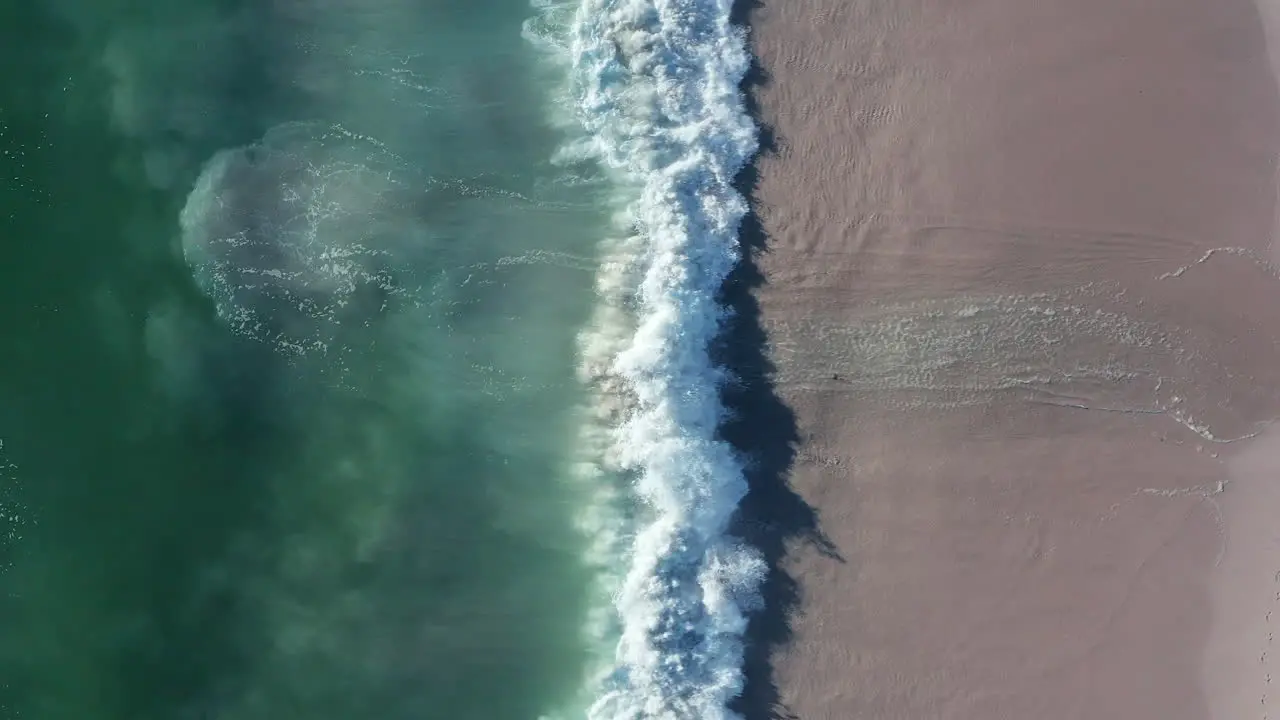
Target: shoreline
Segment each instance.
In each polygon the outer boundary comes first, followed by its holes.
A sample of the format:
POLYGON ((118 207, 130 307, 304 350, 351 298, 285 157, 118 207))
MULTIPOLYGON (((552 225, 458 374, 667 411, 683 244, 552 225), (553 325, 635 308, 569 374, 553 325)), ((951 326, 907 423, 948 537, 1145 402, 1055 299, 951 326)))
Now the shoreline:
POLYGON ((1092 2, 984 0, 959 9, 935 3, 856 9, 831 0, 757 4, 738 13, 750 22, 759 75, 748 84, 766 147, 747 178, 760 227, 745 234, 749 321, 770 349, 756 364, 760 395, 779 397, 772 420, 785 431, 744 505, 744 525, 769 521, 766 498, 787 508, 761 536, 771 565, 769 613, 753 624, 745 718, 1028 717, 1226 718, 1226 683, 1205 668, 1209 656, 1244 652, 1231 639, 1257 629, 1222 625, 1228 575, 1260 552, 1257 539, 1240 552, 1222 538, 1263 531, 1233 508, 1259 511, 1261 491, 1242 491, 1255 444, 1241 441, 1280 413, 1280 274, 1273 263, 1280 101, 1256 9, 1248 2, 1092 2))

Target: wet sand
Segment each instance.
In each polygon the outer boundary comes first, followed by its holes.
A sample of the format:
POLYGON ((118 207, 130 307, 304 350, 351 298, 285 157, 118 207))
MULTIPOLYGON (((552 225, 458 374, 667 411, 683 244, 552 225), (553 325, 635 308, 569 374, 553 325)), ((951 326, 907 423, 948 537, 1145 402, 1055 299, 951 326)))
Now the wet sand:
POLYGON ((1273 689, 1273 681, 1280 683, 1280 645, 1274 641, 1274 632, 1280 628, 1280 534, 1276 520, 1280 496, 1280 436, 1273 429, 1245 447, 1228 463, 1229 488, 1222 493, 1219 505, 1224 525, 1223 552, 1212 577, 1211 598, 1216 622, 1208 642, 1204 667, 1204 679, 1213 718, 1264 718, 1280 716, 1280 684, 1273 689))
POLYGON ((763 282, 755 291, 779 396, 794 415, 797 443, 786 480, 815 517, 815 531, 787 542, 778 573, 799 588, 786 633, 756 634, 769 662, 751 668, 748 716, 844 720, 1129 718, 1242 720, 1267 716, 1267 651, 1270 603, 1280 612, 1280 545, 1267 520, 1280 516, 1280 442, 1264 431, 1280 413, 1280 274, 1275 246, 1280 103, 1261 16, 1250 0, 911 0, 893 3, 765 2, 750 12, 754 49, 764 72, 753 94, 775 144, 758 162, 754 200, 766 249, 755 261, 763 282))

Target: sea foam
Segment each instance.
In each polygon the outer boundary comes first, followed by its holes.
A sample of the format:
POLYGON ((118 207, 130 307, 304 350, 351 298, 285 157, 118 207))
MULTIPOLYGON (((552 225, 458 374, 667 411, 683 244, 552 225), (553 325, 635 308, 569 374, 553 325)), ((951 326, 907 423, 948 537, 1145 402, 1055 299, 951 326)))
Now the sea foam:
POLYGON ((744 33, 730 22, 731 0, 581 0, 560 44, 570 67, 572 99, 586 138, 567 147, 564 154, 595 158, 613 174, 624 202, 618 220, 625 237, 607 243, 600 279, 602 306, 585 346, 586 374, 599 390, 611 428, 605 441, 608 464, 629 476, 639 506, 633 514, 613 602, 617 625, 617 647, 587 715, 592 720, 717 720, 737 717, 727 706, 743 689, 743 636, 765 567, 758 554, 729 535, 729 521, 747 490, 742 459, 717 433, 726 413, 719 396, 728 374, 713 364, 709 350, 729 312, 717 301, 720 288, 740 258, 738 229, 749 207, 732 183, 757 150, 757 130, 745 110, 739 85, 750 65, 744 33))

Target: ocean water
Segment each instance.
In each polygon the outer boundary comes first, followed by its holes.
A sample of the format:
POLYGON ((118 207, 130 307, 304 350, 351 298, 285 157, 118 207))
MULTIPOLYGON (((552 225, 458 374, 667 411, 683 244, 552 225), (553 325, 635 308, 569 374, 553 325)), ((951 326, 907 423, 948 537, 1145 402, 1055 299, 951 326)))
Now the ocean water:
POLYGON ((746 208, 731 182, 756 146, 737 91, 748 58, 726 2, 619 0, 530 5, 522 0, 203 0, 181 3, 53 0, 0 7, 0 334, 0 717, 47 719, 720 718, 741 686, 742 637, 761 565, 725 532, 744 487, 741 458, 717 437, 723 376, 706 356, 723 315, 715 294, 737 257, 736 228, 746 208))

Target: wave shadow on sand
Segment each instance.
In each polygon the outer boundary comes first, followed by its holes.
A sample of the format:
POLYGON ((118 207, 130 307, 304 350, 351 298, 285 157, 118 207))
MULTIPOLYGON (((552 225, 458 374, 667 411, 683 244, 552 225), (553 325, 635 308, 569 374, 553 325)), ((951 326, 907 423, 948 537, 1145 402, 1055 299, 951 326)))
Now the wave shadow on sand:
MULTIPOLYGON (((714 349, 714 360, 737 380, 722 392, 722 401, 730 417, 722 429, 723 437, 745 457, 749 491, 739 507, 734 534, 760 551, 769 569, 761 587, 764 608, 752 615, 748 628, 744 666, 746 687, 731 708, 746 720, 799 720, 782 702, 772 668, 774 653, 790 642, 792 635, 791 619, 801 599, 801 586, 782 563, 788 553, 798 543, 810 544, 826 557, 844 563, 838 549, 822 531, 816 511, 791 486, 788 479, 797 452, 799 433, 794 413, 777 393, 774 380, 776 369, 769 355, 769 341, 756 291, 767 282, 759 266, 759 258, 770 251, 768 237, 758 215, 755 197, 759 157, 777 152, 777 139, 772 128, 763 120, 755 93, 769 82, 768 73, 753 56, 751 67, 741 85, 748 112, 760 130, 758 158, 741 171, 735 185, 752 207, 740 226, 741 260, 722 288, 721 302, 732 312, 714 349)), ((764 4, 759 0, 736 0, 731 17, 736 26, 749 28, 752 14, 764 4)))

